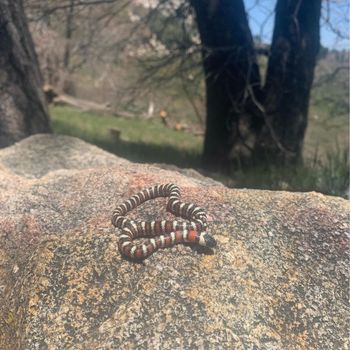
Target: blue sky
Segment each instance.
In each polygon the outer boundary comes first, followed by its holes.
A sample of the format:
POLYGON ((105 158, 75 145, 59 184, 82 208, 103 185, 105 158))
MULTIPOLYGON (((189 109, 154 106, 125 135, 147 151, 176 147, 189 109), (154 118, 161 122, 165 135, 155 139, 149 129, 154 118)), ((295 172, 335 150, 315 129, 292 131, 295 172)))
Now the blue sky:
MULTIPOLYGON (((326 0, 323 3, 323 7, 321 25, 321 42, 323 46, 330 48, 345 49, 349 49, 350 44, 349 39, 349 0, 330 0, 328 8, 326 0), (340 38, 330 29, 325 20, 329 12, 329 20, 335 30, 342 32, 341 33, 348 38, 340 38)), ((250 27, 252 31, 253 35, 261 35, 264 42, 270 42, 272 35, 274 19, 274 8, 277 0, 244 0, 244 1, 249 18, 250 27)))

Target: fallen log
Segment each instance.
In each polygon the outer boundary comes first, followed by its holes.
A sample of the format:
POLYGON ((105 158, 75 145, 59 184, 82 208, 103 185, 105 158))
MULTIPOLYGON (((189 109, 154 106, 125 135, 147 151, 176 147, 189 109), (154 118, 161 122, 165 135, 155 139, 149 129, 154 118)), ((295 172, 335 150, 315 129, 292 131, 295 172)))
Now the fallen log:
POLYGON ((93 112, 101 114, 107 114, 112 115, 116 117, 130 118, 134 118, 138 116, 131 113, 124 111, 117 111, 111 107, 110 103, 101 104, 96 102, 90 101, 84 99, 78 98, 65 94, 58 94, 54 87, 46 84, 43 88, 45 94, 48 102, 50 104, 61 106, 68 106, 72 107, 77 108, 85 112, 93 112))
POLYGON ((89 111, 93 112, 104 113, 113 114, 114 112, 111 107, 107 104, 101 104, 94 102, 76 98, 65 94, 61 94, 56 96, 53 98, 53 105, 69 106, 73 107, 78 108, 84 111, 89 111))

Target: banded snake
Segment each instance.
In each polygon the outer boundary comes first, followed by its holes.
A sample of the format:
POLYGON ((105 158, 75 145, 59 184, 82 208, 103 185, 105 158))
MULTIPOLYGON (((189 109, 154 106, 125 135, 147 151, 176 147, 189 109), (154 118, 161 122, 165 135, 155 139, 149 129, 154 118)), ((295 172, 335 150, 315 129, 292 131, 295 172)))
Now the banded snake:
POLYGON ((216 241, 207 231, 207 217, 203 208, 199 207, 192 203, 185 203, 180 200, 180 190, 177 185, 169 183, 164 185, 158 185, 144 190, 134 195, 116 207, 112 216, 112 224, 116 227, 122 230, 119 239, 118 246, 119 250, 122 255, 134 260, 142 260, 148 257, 159 249, 167 248, 179 243, 184 243, 188 242, 211 248, 216 247, 216 241), (149 200, 157 198, 158 197, 169 197, 166 207, 167 211, 188 221, 169 220, 147 221, 139 221, 131 220, 125 217, 128 212, 149 200), (142 243, 137 243, 133 240, 142 237, 150 237, 142 243))

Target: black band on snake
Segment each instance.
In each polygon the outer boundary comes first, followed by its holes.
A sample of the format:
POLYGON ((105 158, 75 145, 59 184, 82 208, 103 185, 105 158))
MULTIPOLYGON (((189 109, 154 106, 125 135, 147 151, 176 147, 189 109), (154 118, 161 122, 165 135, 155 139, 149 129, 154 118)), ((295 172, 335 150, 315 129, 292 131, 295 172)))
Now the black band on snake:
POLYGON ((119 237, 118 247, 121 254, 129 258, 137 260, 143 260, 159 249, 167 248, 179 243, 194 243, 211 248, 216 247, 216 240, 206 231, 207 227, 207 217, 204 209, 191 203, 185 203, 180 200, 180 191, 179 187, 173 184, 153 186, 134 195, 115 208, 112 218, 112 224, 123 231, 119 237), (126 219, 125 215, 130 211, 148 200, 153 199, 159 197, 169 197, 166 209, 167 211, 188 221, 167 220, 155 221, 138 221, 126 219), (142 244, 133 242, 134 238, 153 237, 146 240, 142 244))

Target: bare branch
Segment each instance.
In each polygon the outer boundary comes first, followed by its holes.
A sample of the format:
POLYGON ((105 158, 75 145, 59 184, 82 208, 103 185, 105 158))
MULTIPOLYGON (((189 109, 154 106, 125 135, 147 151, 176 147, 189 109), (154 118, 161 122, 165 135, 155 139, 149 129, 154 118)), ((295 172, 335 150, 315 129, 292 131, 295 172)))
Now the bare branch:
POLYGON ((314 88, 318 87, 335 79, 335 78, 338 74, 340 72, 344 70, 345 70, 349 71, 350 67, 348 66, 338 66, 340 67, 336 67, 331 73, 321 77, 318 81, 314 82, 313 87, 314 88))

